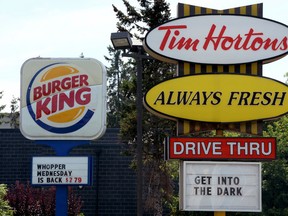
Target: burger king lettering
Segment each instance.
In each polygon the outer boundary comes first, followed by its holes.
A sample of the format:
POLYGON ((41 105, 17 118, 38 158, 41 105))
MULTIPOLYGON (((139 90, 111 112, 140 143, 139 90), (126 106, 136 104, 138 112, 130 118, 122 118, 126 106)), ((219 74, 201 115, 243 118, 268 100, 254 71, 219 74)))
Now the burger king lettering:
POLYGON ((88 80, 87 82, 88 76, 86 75, 75 75, 77 76, 67 77, 63 78, 65 79, 59 80, 55 80, 51 82, 45 83, 43 85, 35 87, 33 93, 34 91, 34 98, 32 99, 36 100, 42 97, 43 96, 48 96, 55 93, 56 92, 60 92, 63 90, 68 90, 71 88, 75 88, 89 85, 88 80))
POLYGON ((37 109, 36 115, 36 119, 38 119, 42 117, 42 112, 43 112, 47 115, 53 114, 53 113, 61 111, 65 108, 65 104, 66 105, 71 108, 75 107, 77 105, 87 105, 91 100, 91 89, 88 87, 83 87, 83 88, 76 90, 78 91, 72 90, 71 90, 67 96, 66 93, 59 93, 58 95, 54 95, 51 97, 47 97, 42 100, 37 101, 36 106, 36 111, 37 109))
POLYGON ((42 112, 48 115, 64 110, 65 105, 71 108, 75 107, 77 105, 86 105, 90 103, 91 99, 91 90, 89 87, 88 76, 84 74, 85 75, 75 75, 70 77, 66 77, 61 80, 57 79, 50 82, 50 81, 46 82, 39 86, 36 86, 33 90, 33 101, 39 100, 36 103, 36 119, 42 118, 42 112), (66 92, 60 92, 64 90, 66 92))

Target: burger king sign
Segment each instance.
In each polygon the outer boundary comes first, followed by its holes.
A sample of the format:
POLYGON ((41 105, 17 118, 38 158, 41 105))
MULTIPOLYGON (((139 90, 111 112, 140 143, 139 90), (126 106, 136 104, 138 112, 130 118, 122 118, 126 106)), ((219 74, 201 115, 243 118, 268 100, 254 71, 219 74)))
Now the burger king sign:
POLYGON ((106 126, 106 70, 102 63, 94 59, 89 58, 71 59, 34 58, 28 60, 22 65, 21 72, 21 94, 20 127, 22 134, 27 138, 37 140, 65 140, 69 139, 78 140, 89 140, 99 138, 105 132, 106 126))

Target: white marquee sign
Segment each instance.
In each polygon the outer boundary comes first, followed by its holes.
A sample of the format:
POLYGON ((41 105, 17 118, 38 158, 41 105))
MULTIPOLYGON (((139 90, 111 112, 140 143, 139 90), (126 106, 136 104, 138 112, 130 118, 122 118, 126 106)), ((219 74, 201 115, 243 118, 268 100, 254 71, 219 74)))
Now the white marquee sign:
POLYGON ((33 157, 32 168, 32 184, 37 185, 89 185, 91 182, 91 161, 89 157, 72 157, 33 157))
POLYGON ((260 212, 262 208, 261 201, 261 163, 249 162, 242 163, 238 162, 206 162, 184 161, 181 168, 180 201, 180 208, 185 211, 227 211, 250 212, 260 212))

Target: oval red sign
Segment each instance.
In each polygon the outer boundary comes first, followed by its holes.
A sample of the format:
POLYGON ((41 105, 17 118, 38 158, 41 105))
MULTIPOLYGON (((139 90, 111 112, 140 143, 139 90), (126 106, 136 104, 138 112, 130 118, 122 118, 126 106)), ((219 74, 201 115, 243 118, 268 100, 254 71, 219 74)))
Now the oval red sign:
POLYGON ((180 18, 169 21, 151 30, 145 37, 144 46, 149 54, 161 60, 172 62, 178 60, 203 64, 238 64, 251 62, 268 60, 270 62, 288 53, 288 26, 284 24, 271 20, 257 17, 238 15, 200 15, 180 18))

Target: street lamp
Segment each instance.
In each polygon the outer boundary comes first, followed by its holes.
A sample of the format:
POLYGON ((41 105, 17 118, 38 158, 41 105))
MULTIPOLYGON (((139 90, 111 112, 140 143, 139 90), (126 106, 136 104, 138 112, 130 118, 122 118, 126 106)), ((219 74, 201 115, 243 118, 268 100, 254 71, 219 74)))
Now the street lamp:
POLYGON ((133 46, 131 38, 129 32, 118 32, 116 33, 111 33, 111 40, 113 45, 115 49, 119 49, 123 50, 128 49, 132 52, 132 54, 124 53, 126 57, 131 57, 135 59, 137 63, 137 83, 136 81, 137 87, 136 99, 137 121, 137 141, 136 139, 137 145, 136 151, 137 157, 137 213, 138 216, 142 216, 143 214, 142 202, 143 180, 143 164, 142 157, 143 153, 142 151, 143 147, 142 140, 143 134, 142 129, 143 111, 142 100, 143 96, 142 89, 142 75, 143 69, 142 62, 143 58, 147 58, 148 56, 142 54, 143 52, 143 46, 133 46))
POLYGON ((118 32, 114 33, 111 33, 111 40, 113 45, 115 49, 128 49, 132 47, 132 41, 130 36, 128 32, 118 32))

